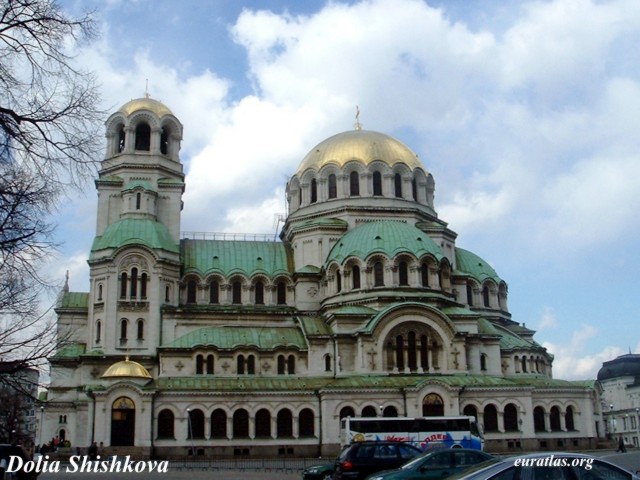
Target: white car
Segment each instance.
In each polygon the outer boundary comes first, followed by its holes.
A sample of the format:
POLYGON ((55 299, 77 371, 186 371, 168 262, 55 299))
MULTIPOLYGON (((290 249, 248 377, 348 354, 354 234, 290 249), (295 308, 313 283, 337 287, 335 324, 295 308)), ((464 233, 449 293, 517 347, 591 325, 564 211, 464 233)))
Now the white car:
POLYGON ((538 453, 511 457, 495 462, 480 464, 468 470, 450 478, 458 480, 640 480, 637 475, 604 459, 590 455, 576 453, 556 452, 554 453, 538 453))

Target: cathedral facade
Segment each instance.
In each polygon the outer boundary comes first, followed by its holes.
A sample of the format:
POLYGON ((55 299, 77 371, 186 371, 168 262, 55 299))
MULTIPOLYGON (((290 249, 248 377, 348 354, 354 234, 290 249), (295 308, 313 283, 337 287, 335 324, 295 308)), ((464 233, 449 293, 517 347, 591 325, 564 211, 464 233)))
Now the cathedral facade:
POLYGON ((90 274, 88 292, 63 291, 57 309, 59 334, 73 339, 51 359, 51 380, 43 415, 43 438, 58 436, 80 447, 101 441, 107 447, 157 456, 180 455, 330 455, 338 451, 340 419, 347 416, 475 415, 484 432, 487 450, 594 448, 600 433, 600 405, 594 384, 553 379, 551 355, 533 339, 535 332, 514 320, 508 309, 508 284, 480 256, 456 246, 456 233, 437 215, 434 205, 435 180, 408 146, 387 135, 359 128, 334 135, 311 149, 286 185, 288 212, 279 240, 245 236, 181 234, 180 223, 185 177, 179 155, 183 126, 165 105, 148 97, 129 101, 106 121, 107 151, 95 183, 98 196, 96 232, 89 258, 90 274))

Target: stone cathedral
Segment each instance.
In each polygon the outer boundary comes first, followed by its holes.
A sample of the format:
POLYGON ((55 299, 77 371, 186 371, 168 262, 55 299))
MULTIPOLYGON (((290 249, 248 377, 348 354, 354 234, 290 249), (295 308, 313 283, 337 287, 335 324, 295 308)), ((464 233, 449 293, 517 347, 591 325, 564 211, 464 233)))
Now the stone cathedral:
POLYGON ((534 340, 534 334, 508 312, 508 283, 479 255, 456 246, 456 232, 437 214, 434 203, 435 180, 412 150, 389 135, 357 128, 330 137, 310 149, 286 185, 288 214, 278 238, 181 233, 182 196, 186 186, 180 155, 183 125, 167 106, 147 96, 126 103, 106 121, 106 152, 95 183, 98 199, 95 236, 89 255, 88 292, 62 291, 56 310, 59 335, 71 334, 72 341, 50 358, 51 378, 42 415, 42 439, 58 436, 81 448, 95 441, 114 451, 144 455, 303 456, 332 455, 340 448, 340 418, 348 416, 421 416, 472 415, 478 419, 489 451, 594 448, 603 431, 598 394, 593 383, 553 379, 552 356, 534 340))

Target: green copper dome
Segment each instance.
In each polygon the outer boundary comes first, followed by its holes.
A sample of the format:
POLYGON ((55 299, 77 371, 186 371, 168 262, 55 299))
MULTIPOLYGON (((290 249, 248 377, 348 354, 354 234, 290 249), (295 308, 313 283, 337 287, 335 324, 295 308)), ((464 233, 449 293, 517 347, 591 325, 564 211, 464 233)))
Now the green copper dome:
POLYGON ((178 245, 172 240, 169 232, 164 225, 155 221, 148 219, 124 219, 110 225, 101 236, 95 238, 91 249, 92 255, 99 250, 114 248, 118 248, 126 245, 139 244, 146 246, 153 249, 160 249, 172 252, 179 253, 178 245))
POLYGON ((456 248, 456 274, 468 275, 481 282, 487 279, 491 279, 498 283, 502 281, 494 269, 484 260, 475 254, 469 251, 460 248, 456 248))
POLYGON ((442 259, 443 255, 439 246, 425 233, 413 226, 403 222, 391 220, 387 221, 374 221, 358 227, 345 234, 334 246, 330 252, 326 262, 327 266, 332 260, 341 263, 349 257, 354 256, 363 260, 375 253, 381 253, 391 258, 401 253, 409 253, 420 259, 424 254, 431 254, 438 260, 442 259))

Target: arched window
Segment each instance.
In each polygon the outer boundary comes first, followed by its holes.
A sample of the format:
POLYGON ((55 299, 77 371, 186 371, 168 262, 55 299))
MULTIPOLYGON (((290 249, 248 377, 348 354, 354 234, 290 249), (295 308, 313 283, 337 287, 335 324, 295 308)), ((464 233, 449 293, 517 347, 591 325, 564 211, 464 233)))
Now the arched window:
POLYGON ((353 408, 351 407, 344 407, 340 410, 339 415, 339 419, 350 417, 355 417, 355 412, 353 408))
POLYGON ((325 371, 328 372, 332 371, 332 360, 331 355, 325 353, 324 358, 325 371))
POLYGON ((255 356, 253 355, 249 355, 247 359, 247 372, 250 376, 255 374, 255 356))
POLYGON ((219 302, 219 284, 216 280, 212 280, 210 283, 209 290, 209 302, 212 304, 218 304, 219 302))
POLYGON ((286 363, 284 355, 279 355, 277 359, 277 372, 280 376, 285 374, 285 363, 286 363))
POLYGON ((399 275, 399 285, 403 286, 407 286, 409 284, 408 277, 408 266, 406 262, 402 261, 403 262, 400 262, 398 267, 399 275))
POLYGON ((237 374, 241 375, 246 373, 245 372, 245 358, 242 354, 237 357, 237 374))
POLYGON ((123 272, 121 275, 120 293, 120 297, 123 299, 126 298, 127 292, 127 279, 128 277, 126 272, 123 272))
POLYGON ((476 422, 478 417, 477 408, 473 405, 466 405, 463 410, 463 415, 468 416, 470 416, 476 419, 476 422))
POLYGON ((341 274, 339 270, 336 270, 336 291, 339 292, 342 290, 342 283, 341 274))
POLYGON ((286 284, 284 281, 280 281, 277 285, 277 304, 280 305, 284 305, 287 303, 286 300, 286 288, 287 290, 286 284))
POLYGON ((196 358, 196 374, 203 374, 203 364, 204 362, 203 355, 197 355, 196 358))
POLYGON ((374 285, 375 287, 384 286, 384 273, 383 264, 380 262, 375 262, 373 266, 374 280, 374 285))
POLYGON ((96 323, 96 338, 95 342, 98 343, 100 343, 101 339, 101 322, 99 319, 96 323))
POLYGON ((396 335, 396 348, 395 352, 396 356, 396 366, 399 372, 400 371, 404 370, 405 365, 404 358, 404 339, 403 335, 396 335))
POLYGON ((147 286, 148 276, 146 272, 141 275, 140 292, 141 299, 146 299, 147 295, 147 286))
POLYGON ((138 319, 136 324, 137 336, 137 340, 143 340, 144 338, 144 322, 142 319, 138 319))
POLYGON ((337 197, 337 188, 336 175, 334 174, 330 174, 328 178, 328 199, 332 199, 337 197))
POLYGON ((287 362, 287 372, 290 376, 291 375, 295 374, 295 356, 293 355, 289 355, 287 362))
POLYGON ((522 372, 525 373, 527 372, 527 357, 525 356, 523 356, 521 360, 521 362, 522 372))
POLYGON ((504 411, 504 425, 505 431, 518 431, 518 414, 517 409, 515 405, 510 403, 505 406, 504 411))
POLYGON ((567 431, 573 431, 575 430, 574 417, 573 407, 572 406, 568 406, 565 413, 565 426, 567 431))
POLYGON ((188 439, 199 438, 204 438, 204 413, 198 409, 188 411, 188 439))
POLYGON ((382 177, 380 172, 379 171, 375 171, 372 176, 373 182, 373 195, 376 196, 381 196, 382 194, 382 177))
POLYGON ((257 411, 255 418, 255 434, 256 438, 271 438, 271 416, 268 410, 263 408, 257 411))
POLYGON ((494 404, 490 404, 484 407, 484 431, 489 432, 498 432, 498 423, 497 410, 494 404))
POLYGON ((536 406, 533 411, 534 431, 537 432, 542 432, 546 431, 545 422, 545 413, 543 408, 539 406, 536 406))
POLYGON ((311 192, 310 203, 316 203, 317 201, 317 182, 315 178, 311 180, 311 192))
POLYGON ((247 438, 249 435, 249 416, 247 411, 243 409, 239 409, 233 413, 233 438, 247 438))
POLYGON ((482 371, 486 371, 487 369, 487 355, 483 353, 481 354, 480 355, 480 368, 482 371))
POLYGON ((174 438, 174 415, 172 411, 168 409, 164 409, 159 412, 158 417, 158 438, 162 438, 167 439, 174 438))
POLYGON ((97 299, 98 301, 102 301, 103 290, 103 286, 104 285, 100 284, 98 286, 98 292, 97 299))
POLYGON ((264 285, 261 280, 255 283, 255 304, 258 305, 263 305, 264 303, 264 285))
POLYGON ((120 340, 122 341, 127 339, 127 331, 128 323, 127 319, 122 319, 120 323, 120 340))
POLYGON ((196 297, 197 285, 195 280, 189 280, 187 284, 187 302, 188 304, 192 304, 196 303, 196 297))
POLYGON ((211 354, 207 356, 206 369, 206 373, 212 375, 210 374, 214 374, 214 356, 211 354))
POLYGON ((467 301, 469 306, 473 306, 474 305, 473 298, 473 288, 471 282, 467 282, 466 287, 467 301))
POLYGON ((415 176, 412 180, 412 196, 414 201, 417 201, 417 182, 415 178, 415 176))
POLYGON ((150 151, 150 138, 151 130, 148 124, 144 123, 140 123, 136 128, 135 132, 136 132, 135 150, 144 151, 150 151))
POLYGON ((313 410, 306 408, 300 411, 298 420, 299 426, 298 433, 299 431, 299 437, 315 437, 315 420, 313 410))
POLYGON ((368 418, 375 417, 377 416, 377 412, 375 407, 371 406, 367 406, 363 408, 362 413, 362 417, 366 417, 368 418))
POLYGON ((484 307, 490 307, 490 303, 489 290, 488 286, 484 285, 482 293, 483 293, 483 297, 484 307))
POLYGON ((242 302, 242 289, 241 282, 239 281, 234 281, 232 285, 232 303, 235 304, 241 304, 242 302))
POLYGON ((161 153, 165 155, 168 153, 168 149, 170 133, 169 129, 167 127, 163 127, 161 131, 160 143, 160 147, 161 153))
POLYGON ((225 411, 221 409, 217 409, 212 412, 211 418, 211 438, 227 438, 227 416, 225 411))
POLYGON ((402 178, 400 174, 396 173, 394 177, 394 192, 396 197, 401 198, 402 198, 402 178))
POLYGON ((359 266, 355 265, 354 265, 352 269, 352 281, 353 289, 357 289, 361 288, 360 271, 360 270, 359 266))
POLYGON ((140 210, 141 206, 141 193, 139 192, 137 193, 136 194, 136 203, 135 208, 136 210, 140 210))
POLYGON ((165 287, 165 302, 170 302, 170 287, 171 286, 167 285, 165 287))
POLYGON ((359 196, 359 175, 356 171, 352 171, 349 176, 350 184, 350 196, 359 196))
POLYGON ((293 422, 291 410, 283 409, 278 412, 277 417, 277 438, 289 437, 293 437, 293 422))
POLYGON ((417 362, 416 339, 416 333, 413 331, 408 332, 407 344, 407 348, 408 366, 411 371, 415 371, 417 368, 417 362))
POLYGON ((382 416, 385 417, 397 417, 398 413, 396 407, 392 406, 388 406, 383 409, 382 416))
POLYGON ((441 396, 435 393, 430 393, 425 396, 423 400, 422 411, 423 416, 444 416, 444 403, 441 396))
POLYGON ((134 267, 131 271, 130 293, 130 297, 134 300, 137 296, 137 291, 138 273, 138 269, 134 267))
POLYGON ((429 287, 429 269, 428 264, 422 262, 421 267, 421 283, 423 287, 429 287))
POLYGON ((123 124, 119 129, 118 134, 118 138, 117 153, 121 153, 123 150, 124 152, 126 135, 125 132, 123 124))
POLYGON ((560 415, 560 411, 558 407, 557 406, 553 406, 550 410, 549 421, 550 419, 550 427, 551 431, 560 431, 561 429, 560 415))

